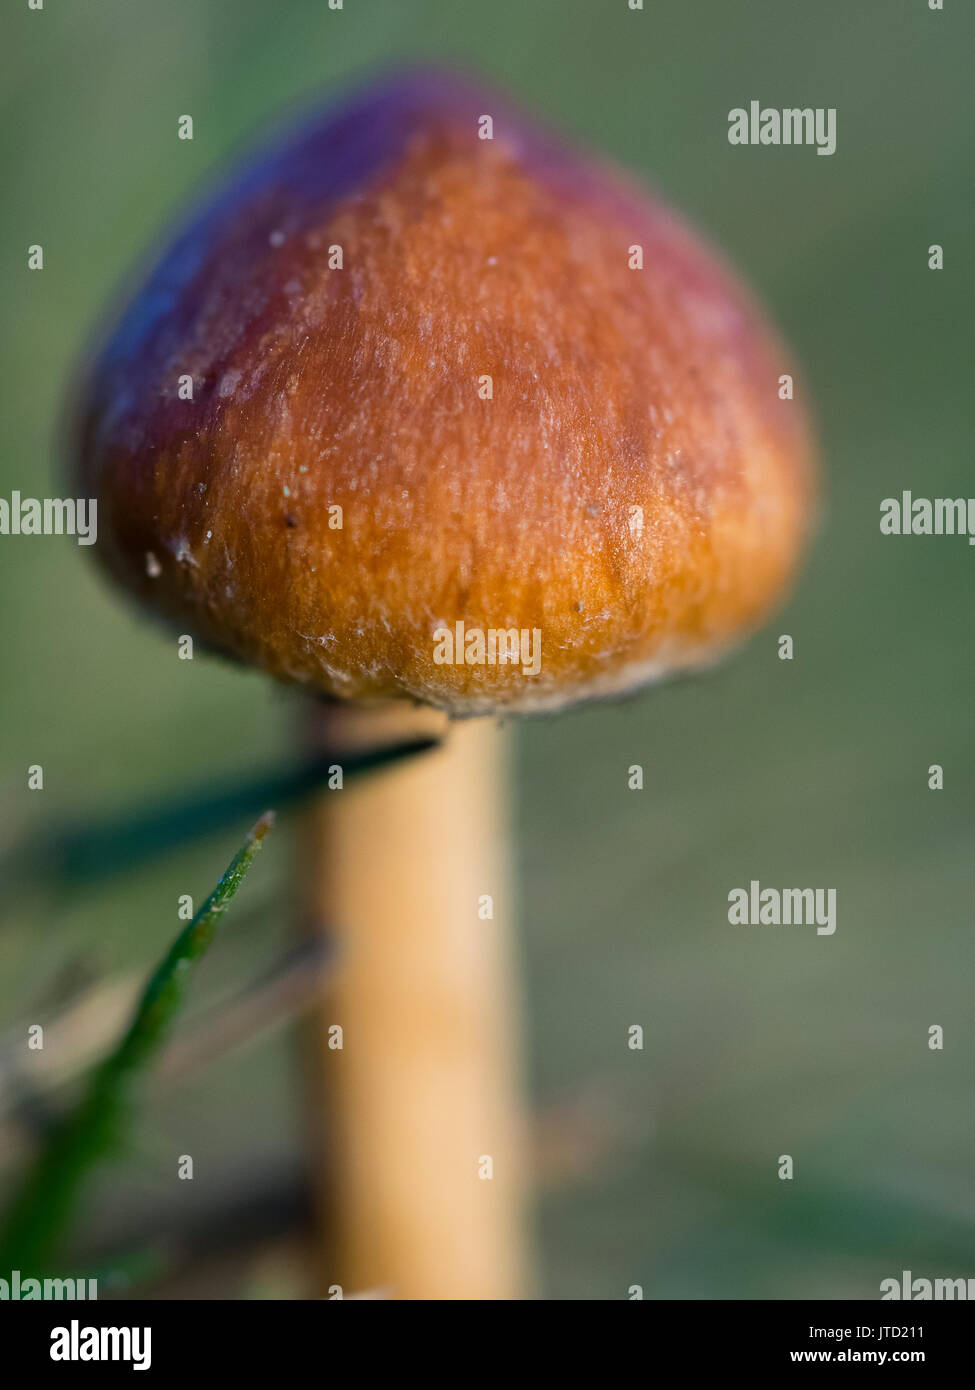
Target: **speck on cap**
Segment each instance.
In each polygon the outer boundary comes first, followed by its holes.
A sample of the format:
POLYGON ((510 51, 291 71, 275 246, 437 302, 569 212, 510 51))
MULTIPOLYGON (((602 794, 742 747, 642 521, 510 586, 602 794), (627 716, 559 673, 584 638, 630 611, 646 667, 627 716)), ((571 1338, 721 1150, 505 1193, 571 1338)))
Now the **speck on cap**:
POLYGON ((116 576, 148 606, 221 651, 328 695, 349 698, 413 697, 456 713, 545 709, 618 692, 714 658, 763 618, 788 584, 810 516, 812 478, 806 428, 799 402, 779 400, 779 377, 791 370, 781 346, 741 287, 711 251, 658 201, 537 129, 493 94, 439 74, 422 73, 381 81, 341 108, 318 115, 234 176, 174 240, 107 340, 85 390, 81 455, 83 486, 100 501, 100 554, 116 576), (542 657, 536 675, 517 662, 438 661, 438 631, 538 630, 542 657))

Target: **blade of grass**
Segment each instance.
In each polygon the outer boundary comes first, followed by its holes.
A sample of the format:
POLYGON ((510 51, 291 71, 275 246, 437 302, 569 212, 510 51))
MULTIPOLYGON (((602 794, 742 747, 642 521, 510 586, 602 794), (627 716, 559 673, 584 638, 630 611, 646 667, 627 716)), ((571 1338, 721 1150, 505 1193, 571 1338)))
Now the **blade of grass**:
MULTIPOLYGON (((17 1143, 23 1129, 32 1132, 31 1121, 42 1120, 57 1090, 84 1074, 106 1055, 142 993, 133 972, 121 976, 107 978, 70 1003, 63 1012, 44 1023, 45 1049, 22 1061, 23 1023, 11 1028, 6 1043, 0 1034, 0 1149, 17 1143)), ((258 1043, 266 1030, 293 1021, 317 998, 331 966, 331 943, 322 937, 295 944, 229 998, 221 1000, 189 1020, 164 1049, 158 1064, 158 1079, 166 1084, 177 1080, 191 1069, 205 1067, 236 1047, 258 1043)), ((236 911, 238 931, 246 910, 236 911)))
POLYGON ((256 772, 214 790, 202 786, 148 808, 139 808, 95 825, 68 828, 56 834, 44 853, 46 863, 38 866, 47 878, 53 877, 69 886, 89 882, 134 868, 153 857, 233 824, 241 817, 254 814, 270 803, 282 809, 300 801, 325 784, 336 764, 341 766, 345 781, 435 748, 436 739, 423 738, 343 755, 333 752, 324 752, 281 771, 256 772))
POLYGON ((110 1056, 96 1068, 77 1107, 54 1130, 11 1205, 0 1234, 0 1268, 43 1273, 39 1265, 49 1258, 73 1214, 84 1178, 99 1159, 119 1146, 130 1089, 161 1043, 181 1007, 192 966, 209 948, 221 917, 236 894, 274 818, 270 812, 261 818, 192 922, 180 934, 147 985, 128 1030, 110 1056))

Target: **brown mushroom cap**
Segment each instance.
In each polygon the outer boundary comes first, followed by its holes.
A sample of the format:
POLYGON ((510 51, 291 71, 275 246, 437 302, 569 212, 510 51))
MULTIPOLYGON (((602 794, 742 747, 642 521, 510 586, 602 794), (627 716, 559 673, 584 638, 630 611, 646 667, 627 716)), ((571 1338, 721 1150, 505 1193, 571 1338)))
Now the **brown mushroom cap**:
POLYGON ((218 649, 337 698, 410 696, 457 713, 543 709, 620 691, 713 659, 756 624, 781 596, 797 560, 811 507, 810 446, 800 405, 778 399, 779 376, 792 370, 781 347, 743 290, 710 250, 660 203, 530 126, 493 94, 429 74, 381 82, 349 106, 316 118, 240 175, 183 232, 132 303, 98 361, 86 391, 81 462, 83 487, 100 501, 99 551, 113 572, 149 606, 218 649), (442 630, 540 632, 541 669, 527 674, 522 662, 444 663, 442 630), (481 116, 493 117, 494 139, 479 138, 481 116), (642 246, 643 269, 630 269, 632 246, 642 246))

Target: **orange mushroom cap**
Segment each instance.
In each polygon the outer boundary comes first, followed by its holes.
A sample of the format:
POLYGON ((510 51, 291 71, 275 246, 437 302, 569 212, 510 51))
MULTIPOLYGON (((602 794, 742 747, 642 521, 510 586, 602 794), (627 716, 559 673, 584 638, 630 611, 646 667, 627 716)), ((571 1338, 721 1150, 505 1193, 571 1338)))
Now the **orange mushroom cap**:
POLYGON ((712 251, 660 202, 533 126, 496 96, 445 76, 425 73, 381 81, 341 108, 316 116, 241 172, 178 235, 110 336, 85 389, 80 466, 84 488, 100 502, 99 552, 114 574, 148 606, 217 649, 334 698, 412 697, 458 714, 544 709, 631 689, 671 672, 711 661, 760 621, 787 588, 810 520, 813 486, 808 429, 799 403, 779 399, 779 377, 794 370, 752 301, 712 251))

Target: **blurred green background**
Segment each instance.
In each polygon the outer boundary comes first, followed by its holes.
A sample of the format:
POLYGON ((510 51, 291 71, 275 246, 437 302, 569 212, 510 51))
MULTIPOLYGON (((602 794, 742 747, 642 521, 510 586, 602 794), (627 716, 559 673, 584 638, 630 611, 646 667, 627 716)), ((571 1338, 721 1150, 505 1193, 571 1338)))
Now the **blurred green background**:
MULTIPOLYGON (((5 5, 0 43, 0 299, 3 305, 0 495, 63 496, 63 397, 109 296, 210 173, 292 104, 390 62, 432 58, 479 68, 559 127, 649 178, 729 252, 766 300, 805 367, 797 389, 815 404, 827 476, 821 528, 792 604, 723 669, 616 705, 522 725, 519 734, 520 898, 531 1094, 540 1138, 534 1210, 542 1297, 621 1298, 637 1283, 647 1298, 876 1297, 886 1275, 975 1276, 973 925, 972 552, 961 538, 882 538, 878 504, 886 495, 969 496, 971 485, 973 11, 959 0, 931 13, 925 0, 649 0, 643 13, 618 0, 350 0, 336 13, 322 0, 47 0, 43 12, 5 5), (838 932, 729 927, 726 894, 749 882, 837 888, 838 932), (767 106, 836 106, 838 152, 729 146, 727 112, 754 99, 767 106), (27 245, 44 244, 44 272, 27 271, 27 245), (796 660, 777 659, 777 634, 794 635, 796 660), (194 115, 194 142, 176 140, 180 114, 194 115), (627 790, 630 764, 645 765, 645 790, 627 790), (927 269, 927 247, 945 246, 945 270, 927 269), (927 790, 931 763, 945 766, 944 791, 927 790), (927 1049, 930 1025, 945 1028, 944 1052, 927 1049), (625 1044, 632 1023, 646 1030, 642 1053, 625 1044), (795 1181, 777 1179, 783 1153, 795 1158, 795 1181)), ((0 950, 0 1176, 25 1160, 39 1106, 14 1104, 25 1023, 49 1020, 96 983, 144 976, 175 933, 178 893, 203 900, 248 820, 140 868, 86 885, 33 876, 27 855, 62 817, 83 822, 273 762, 291 753, 294 703, 262 679, 209 660, 177 661, 174 645, 127 610, 74 541, 2 537, 0 541, 0 826, 5 854, 0 950), (30 763, 44 764, 44 792, 25 791, 30 763)), ((285 1024, 147 1091, 129 1158, 92 1185, 76 1251, 167 1246, 166 1293, 276 1296, 302 1292, 287 1235, 301 1221, 293 1030, 285 1024), (195 1182, 173 1184, 173 1149, 195 1155, 195 1182), (207 1213, 230 1207, 211 1241, 207 1213)), ((273 963, 290 944, 291 821, 275 833, 193 992, 197 1017, 273 963)))

